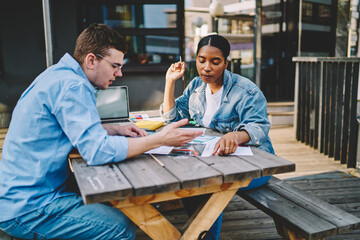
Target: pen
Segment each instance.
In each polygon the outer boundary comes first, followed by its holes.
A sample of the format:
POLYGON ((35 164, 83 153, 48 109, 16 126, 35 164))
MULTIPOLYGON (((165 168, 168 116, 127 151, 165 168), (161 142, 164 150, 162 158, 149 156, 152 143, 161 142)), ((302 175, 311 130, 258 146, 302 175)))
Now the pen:
MULTIPOLYGON (((182 63, 182 59, 180 55, 180 63, 182 63)), ((184 81, 184 76, 182 76, 182 81, 184 81)))
POLYGON ((164 167, 166 166, 157 158, 152 154, 149 155, 161 166, 164 167))

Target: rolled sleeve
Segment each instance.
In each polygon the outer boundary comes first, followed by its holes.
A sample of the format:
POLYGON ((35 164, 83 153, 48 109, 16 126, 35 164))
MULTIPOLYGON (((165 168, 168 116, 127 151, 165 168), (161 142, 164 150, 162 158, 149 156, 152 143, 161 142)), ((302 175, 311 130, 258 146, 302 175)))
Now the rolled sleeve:
POLYGON ((177 112, 175 107, 168 112, 166 113, 163 112, 163 104, 161 104, 160 107, 160 115, 164 120, 167 123, 169 123, 172 122, 175 118, 176 120, 177 112))
POLYGON ((109 136, 101 124, 100 118, 97 111, 94 93, 87 86, 80 84, 68 88, 64 95, 59 101, 54 111, 54 113, 61 127, 73 146, 76 147, 83 158, 89 165, 99 165, 114 162, 118 162, 123 160, 126 158, 128 150, 128 140, 122 136, 109 136))

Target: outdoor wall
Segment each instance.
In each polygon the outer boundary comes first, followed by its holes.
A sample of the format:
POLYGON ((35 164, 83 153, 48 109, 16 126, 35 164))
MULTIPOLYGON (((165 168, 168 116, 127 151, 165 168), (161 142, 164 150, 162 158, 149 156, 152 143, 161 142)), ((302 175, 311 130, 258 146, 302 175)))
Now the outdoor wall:
POLYGON ((0 127, 6 127, 9 122, 11 112, 21 94, 39 73, 43 71, 46 67, 45 50, 42 15, 41 0, 34 1, 21 0, 17 1, 7 1, 6 5, 2 4, 0 8, 0 52, 2 61, 0 79, 0 127))

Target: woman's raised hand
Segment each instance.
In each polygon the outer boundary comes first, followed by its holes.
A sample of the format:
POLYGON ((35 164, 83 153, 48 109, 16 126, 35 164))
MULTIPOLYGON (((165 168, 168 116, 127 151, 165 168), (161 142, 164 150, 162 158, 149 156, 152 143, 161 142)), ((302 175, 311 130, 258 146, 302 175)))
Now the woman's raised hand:
POLYGON ((174 83, 175 81, 183 76, 184 76, 186 65, 186 63, 184 62, 176 62, 171 65, 167 71, 166 76, 166 82, 169 83, 174 83))

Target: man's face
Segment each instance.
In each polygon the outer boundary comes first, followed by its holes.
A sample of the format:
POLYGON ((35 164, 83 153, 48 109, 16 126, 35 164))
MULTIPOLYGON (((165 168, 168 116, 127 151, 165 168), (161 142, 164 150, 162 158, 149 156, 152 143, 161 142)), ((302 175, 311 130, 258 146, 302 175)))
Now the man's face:
POLYGON ((93 79, 91 80, 89 79, 92 84, 96 87, 100 89, 107 89, 116 79, 116 77, 122 77, 122 73, 121 69, 120 69, 124 62, 124 53, 115 49, 110 49, 107 51, 107 55, 97 55, 95 59, 96 62, 94 70, 95 70, 93 79))

